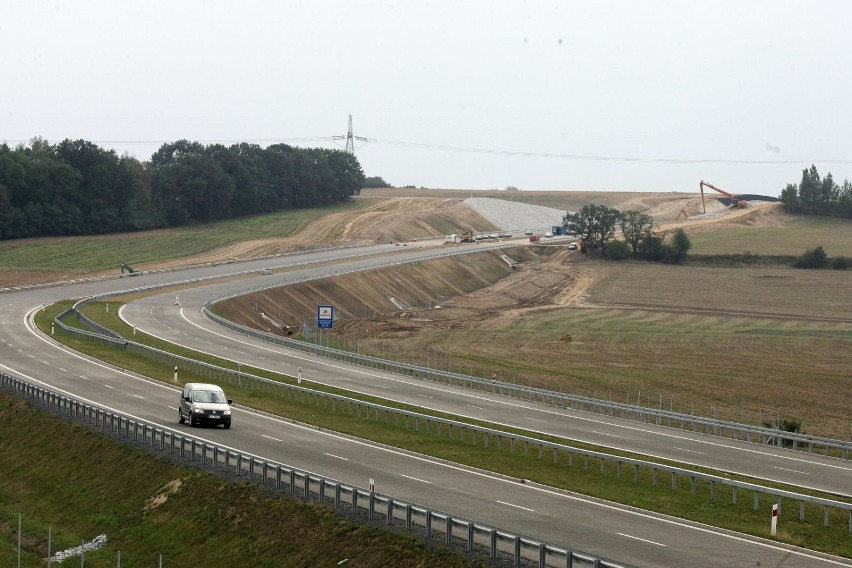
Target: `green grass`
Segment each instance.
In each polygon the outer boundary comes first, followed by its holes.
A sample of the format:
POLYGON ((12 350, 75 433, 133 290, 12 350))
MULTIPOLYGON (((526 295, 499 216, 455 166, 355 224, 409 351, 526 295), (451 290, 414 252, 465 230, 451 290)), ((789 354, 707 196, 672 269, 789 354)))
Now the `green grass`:
MULTIPOLYGON (((752 494, 741 491, 735 506, 724 499, 725 491, 719 490, 715 502, 710 502, 709 485, 698 482, 695 495, 690 494, 687 478, 679 480, 679 490, 671 491, 669 477, 661 478, 656 486, 651 483, 651 471, 641 470, 639 482, 634 481, 632 470, 626 468, 621 477, 617 476, 614 464, 608 464, 602 474, 597 460, 592 460, 588 471, 584 468, 581 457, 575 455, 572 466, 567 465, 568 454, 560 454, 555 464, 549 451, 540 461, 537 448, 531 448, 527 455, 520 445, 511 450, 506 441, 499 450, 493 436, 485 449, 482 433, 474 441, 469 437, 463 441, 458 438, 458 431, 451 440, 445 427, 439 436, 433 426, 430 433, 414 430, 414 425, 387 423, 374 417, 356 417, 318 405, 313 399, 280 398, 271 394, 225 384, 229 396, 249 406, 310 424, 463 464, 652 510, 751 534, 766 536, 765 517, 771 500, 761 496, 762 507, 755 513, 752 509, 752 494)), ((833 512, 831 527, 823 530, 821 512, 808 506, 805 522, 798 522, 797 511, 788 506, 789 519, 785 517, 785 541, 816 549, 852 557, 852 548, 842 512, 833 512)), ((141 357, 65 337, 65 342, 74 348, 152 377, 170 381, 170 366, 156 365, 141 357)), ((94 304, 86 308, 88 317, 98 318, 101 324, 121 328, 114 316, 115 308, 107 312, 102 305, 94 304)), ((39 314, 38 323, 43 327, 58 308, 53 306, 39 314)), ((181 373, 181 382, 200 380, 189 373, 181 373)), ((557 439, 553 441, 594 449, 588 446, 557 439)), ((266 373, 271 378, 282 381, 286 378, 266 373)), ((394 404, 379 400, 382 404, 394 404)))
POLYGON ((313 221, 329 214, 359 209, 369 204, 367 200, 354 200, 345 204, 324 208, 296 210, 180 228, 99 236, 52 238, 0 241, 0 271, 41 272, 68 271, 81 274, 91 273, 114 269, 118 272, 120 263, 125 262, 133 266, 149 263, 192 256, 241 241, 293 235, 313 221))
POLYGON ((689 226, 685 227, 693 246, 689 253, 705 255, 718 254, 741 254, 747 252, 766 255, 800 255, 810 248, 822 245, 829 257, 843 256, 852 257, 852 219, 842 219, 813 216, 793 216, 781 226, 749 226, 725 227, 704 233, 689 235, 689 226))
MULTIPOLYGON (((106 533, 106 547, 85 553, 86 568, 106 568, 116 566, 119 551, 123 568, 158 567, 161 553, 164 567, 179 568, 202 565, 217 568, 240 566, 267 567, 331 567, 348 557, 352 566, 372 567, 479 566, 483 564, 429 546, 410 536, 354 524, 327 507, 275 497, 251 483, 231 481, 182 466, 32 408, 19 399, 0 393, 0 566, 17 567, 18 513, 22 513, 22 568, 45 567, 50 529, 52 553, 71 548, 106 533), (152 506, 156 495, 168 497, 159 506, 152 506), (181 483, 176 491, 168 491, 169 483, 181 483)), ((62 564, 80 566, 78 556, 62 564)))

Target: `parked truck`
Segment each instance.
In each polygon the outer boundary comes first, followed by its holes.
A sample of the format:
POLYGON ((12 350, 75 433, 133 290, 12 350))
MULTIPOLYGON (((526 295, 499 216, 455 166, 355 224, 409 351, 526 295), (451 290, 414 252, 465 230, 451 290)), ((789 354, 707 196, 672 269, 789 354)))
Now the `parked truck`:
POLYGON ((557 225, 559 226, 552 226, 552 228, 551 232, 553 236, 558 236, 565 235, 565 228, 561 225, 557 225))

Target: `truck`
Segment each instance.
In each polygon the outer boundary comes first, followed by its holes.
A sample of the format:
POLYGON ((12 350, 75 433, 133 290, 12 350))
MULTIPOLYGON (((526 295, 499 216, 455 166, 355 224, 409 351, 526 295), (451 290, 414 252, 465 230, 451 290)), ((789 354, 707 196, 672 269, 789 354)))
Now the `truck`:
POLYGON ((552 226, 551 232, 553 236, 560 236, 565 235, 565 228, 561 225, 557 225, 559 226, 552 226))

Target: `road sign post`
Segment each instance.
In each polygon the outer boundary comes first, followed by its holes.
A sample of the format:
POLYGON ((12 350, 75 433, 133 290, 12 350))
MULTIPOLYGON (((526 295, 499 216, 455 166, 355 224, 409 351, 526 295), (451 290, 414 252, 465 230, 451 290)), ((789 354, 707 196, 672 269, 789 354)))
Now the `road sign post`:
POLYGON ((330 305, 317 305, 317 325, 318 329, 333 329, 333 316, 334 308, 330 305))

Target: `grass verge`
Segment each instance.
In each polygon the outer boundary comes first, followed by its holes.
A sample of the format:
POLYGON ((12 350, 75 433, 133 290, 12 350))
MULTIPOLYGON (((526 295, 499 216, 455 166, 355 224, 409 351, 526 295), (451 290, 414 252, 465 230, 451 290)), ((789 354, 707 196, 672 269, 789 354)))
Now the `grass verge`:
MULTIPOLYGON (((537 452, 527 452, 504 443, 500 450, 493 439, 487 448, 480 442, 450 438, 444 433, 416 431, 365 417, 357 418, 296 400, 278 398, 271 394, 225 385, 233 398, 249 406, 295 420, 466 465, 544 484, 745 533, 768 537, 768 512, 773 502, 768 496, 758 494, 758 510, 754 510, 752 493, 740 490, 735 503, 730 489, 717 489, 711 500, 710 484, 697 483, 693 495, 688 478, 676 479, 677 490, 673 490, 669 479, 654 480, 651 471, 641 470, 636 480, 631 472, 618 473, 614 463, 600 464, 595 458, 586 462, 575 457, 573 463, 567 463, 567 455, 539 459, 537 452)), ((805 506, 805 521, 799 521, 797 507, 782 508, 782 520, 785 530, 778 538, 790 543, 852 558, 852 543, 848 531, 848 519, 842 511, 832 511, 828 528, 822 527, 822 508, 805 506)), ((171 381, 170 366, 156 364, 142 357, 57 334, 56 338, 74 348, 122 367, 162 380, 171 381)), ((87 316, 126 335, 128 328, 115 317, 117 303, 113 300, 109 312, 98 302, 85 307, 87 316)), ((38 314, 37 322, 43 330, 64 305, 55 305, 38 314)), ((203 361, 215 358, 170 346, 171 350, 203 361)), ((285 382, 290 378, 243 368, 248 372, 285 382)), ((181 382, 205 380, 183 372, 181 382)), ((767 484, 739 477, 737 478, 794 491, 799 489, 776 484, 767 484)), ((137 334, 136 339, 154 343, 159 341, 137 334)), ((231 362, 215 360, 215 364, 236 368, 231 362)), ((389 406, 402 406, 385 400, 370 399, 389 406)), ((835 496, 806 491, 799 491, 831 498, 835 496)), ((552 440, 581 447, 568 440, 552 440)))
MULTIPOLYGON (((18 514, 23 515, 21 568, 46 566, 49 529, 51 533, 51 552, 69 549, 105 533, 108 542, 102 549, 85 552, 86 568, 116 567, 119 552, 122 566, 129 568, 157 566, 161 553, 164 567, 185 568, 202 565, 212 568, 241 566, 264 567, 331 567, 348 558, 348 565, 366 567, 482 566, 481 562, 431 546, 412 537, 354 523, 338 515, 332 508, 271 495, 252 483, 236 482, 160 458, 96 432, 36 410, 19 399, 0 393, 0 566, 17 566, 18 514)), ((82 565, 79 558, 72 558, 63 564, 82 565)))

